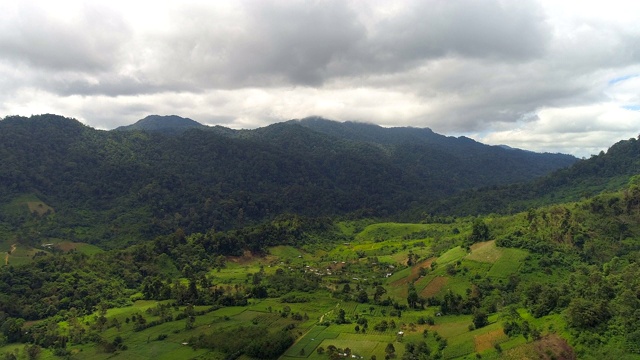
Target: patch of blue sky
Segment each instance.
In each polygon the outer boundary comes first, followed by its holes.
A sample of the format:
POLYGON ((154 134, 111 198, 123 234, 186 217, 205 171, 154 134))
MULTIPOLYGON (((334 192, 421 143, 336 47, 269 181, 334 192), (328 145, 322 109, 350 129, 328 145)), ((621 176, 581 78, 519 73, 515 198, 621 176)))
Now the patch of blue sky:
POLYGON ((621 107, 627 110, 636 111, 640 111, 640 105, 626 105, 624 106, 621 107))
POLYGON ((639 77, 640 75, 636 74, 631 74, 623 76, 615 78, 614 78, 608 81, 609 86, 610 85, 613 85, 617 83, 621 82, 634 78, 639 77))

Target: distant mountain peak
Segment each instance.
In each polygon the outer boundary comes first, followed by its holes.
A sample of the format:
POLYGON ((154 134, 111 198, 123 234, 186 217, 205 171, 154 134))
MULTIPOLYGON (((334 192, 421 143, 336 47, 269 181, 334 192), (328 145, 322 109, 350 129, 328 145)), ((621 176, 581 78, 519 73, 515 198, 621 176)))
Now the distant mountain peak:
POLYGON ((131 125, 123 126, 114 129, 117 131, 125 131, 138 130, 159 132, 168 133, 180 133, 193 128, 205 128, 206 126, 194 120, 188 118, 184 118, 176 115, 150 115, 131 125))

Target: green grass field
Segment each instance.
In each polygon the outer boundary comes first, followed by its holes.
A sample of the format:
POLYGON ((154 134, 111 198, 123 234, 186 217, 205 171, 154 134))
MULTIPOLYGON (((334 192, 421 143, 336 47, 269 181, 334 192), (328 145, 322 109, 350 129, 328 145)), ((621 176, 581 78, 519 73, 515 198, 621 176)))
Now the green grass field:
POLYGON ((505 278, 512 274, 516 273, 526 258, 529 254, 526 250, 506 248, 502 250, 504 255, 498 259, 493 265, 489 271, 488 275, 492 277, 505 278))
POLYGON ((465 256, 467 255, 467 253, 465 249, 459 246, 458 246, 449 250, 443 254, 439 257, 438 256, 437 263, 439 265, 444 265, 451 262, 455 261, 460 260, 465 256))
POLYGON ((482 243, 474 244, 471 248, 471 254, 467 255, 466 259, 475 261, 479 262, 494 263, 503 256, 503 249, 499 248, 495 245, 495 241, 490 241, 482 243))

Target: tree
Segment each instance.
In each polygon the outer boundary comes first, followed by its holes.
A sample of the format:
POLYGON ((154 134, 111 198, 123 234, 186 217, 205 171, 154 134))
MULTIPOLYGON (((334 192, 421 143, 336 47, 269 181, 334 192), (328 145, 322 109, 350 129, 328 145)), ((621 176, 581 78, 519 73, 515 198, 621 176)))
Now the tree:
POLYGON ((414 285, 411 282, 409 285, 407 300, 409 308, 416 308, 419 300, 419 297, 414 285))
POLYGON ((608 308, 604 301, 597 303, 593 301, 581 298, 573 298, 567 309, 566 316, 567 314, 567 321, 570 326, 576 328, 584 329, 596 327, 599 324, 607 321, 610 316, 608 308))
POLYGON ((5 321, 0 327, 0 331, 4 334, 6 338, 8 343, 18 342, 22 336, 22 328, 25 322, 25 319, 18 319, 9 317, 5 321))
POLYGON ((349 294, 351 292, 351 288, 349 284, 350 283, 347 283, 343 286, 342 293, 347 294, 349 294))
POLYGON ((28 346, 30 345, 25 345, 25 350, 27 354, 29 360, 33 360, 37 359, 40 355, 42 350, 40 346, 36 345, 28 346))
POLYGON ((490 236, 488 227, 481 218, 476 218, 473 223, 472 228, 472 232, 466 243, 468 245, 488 240, 490 236))
POLYGON ((336 319, 336 323, 338 324, 342 324, 346 323, 346 321, 345 317, 346 313, 345 313, 344 309, 339 309, 338 314, 336 319))
POLYGON ((476 310, 474 313, 473 318, 473 324, 476 329, 478 329, 487 325, 488 325, 488 316, 484 311, 480 310, 476 310))
POLYGON ((367 293, 364 289, 361 289, 358 294, 356 300, 361 303, 366 303, 369 301, 367 293))
POLYGON ((381 296, 385 294, 387 292, 385 288, 383 286, 379 285, 375 288, 374 299, 375 302, 379 302, 381 296))
POLYGON ((388 343, 385 349, 385 353, 389 355, 389 356, 393 356, 394 355, 396 350, 395 349, 394 345, 392 343, 388 343))

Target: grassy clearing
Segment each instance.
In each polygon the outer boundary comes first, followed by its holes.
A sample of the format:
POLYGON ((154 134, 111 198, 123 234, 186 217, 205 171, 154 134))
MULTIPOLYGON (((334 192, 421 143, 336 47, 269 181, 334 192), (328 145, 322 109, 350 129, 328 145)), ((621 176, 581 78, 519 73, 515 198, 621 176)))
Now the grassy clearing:
POLYGON ((269 253, 274 256, 281 260, 286 259, 292 259, 300 257, 298 256, 303 256, 303 253, 299 250, 291 246, 277 246, 269 248, 269 253))
MULTIPOLYGON (((326 349, 329 345, 333 345, 340 349, 350 348, 353 355, 363 359, 370 359, 373 354, 379 359, 384 359, 386 355, 384 351, 387 343, 393 343, 393 338, 389 336, 389 341, 383 342, 367 340, 365 335, 361 340, 345 339, 326 339, 321 342, 320 346, 326 349)), ((397 358, 401 358, 404 351, 404 346, 400 343, 394 343, 397 358)), ((320 355, 313 351, 308 357, 308 359, 326 360, 328 355, 324 354, 320 355)))
POLYGON ((374 242, 384 240, 401 240, 404 236, 433 229, 434 225, 428 224, 416 224, 394 223, 380 223, 367 226, 364 230, 357 234, 355 238, 356 242, 374 242))
POLYGON ((460 260, 467 255, 467 253, 465 249, 459 246, 458 246, 449 250, 442 255, 437 259, 437 263, 438 265, 442 265, 455 261, 460 260))
POLYGON ((6 262, 7 265, 19 265, 31 263, 35 254, 41 251, 30 247, 26 247, 20 244, 13 244, 9 255, 3 258, 3 264, 6 262))
POLYGON ((503 249, 499 248, 495 245, 495 240, 486 242, 478 243, 471 246, 471 254, 466 257, 466 259, 476 261, 478 262, 495 263, 499 258, 503 256, 503 249))
POLYGON ((43 202, 39 201, 28 201, 26 204, 30 212, 42 216, 48 213, 53 213, 55 212, 53 208, 43 202))
POLYGON ((88 255, 93 255, 104 251, 98 247, 94 245, 83 243, 79 243, 68 241, 61 241, 55 245, 62 250, 66 252, 73 250, 75 250, 81 253, 88 255))
POLYGON ((469 315, 452 316, 451 315, 445 316, 436 317, 436 324, 431 328, 442 336, 449 339, 469 332, 469 326, 472 322, 472 317, 469 315))
POLYGON ((2 211, 8 214, 16 215, 17 214, 23 214, 31 211, 29 208, 28 203, 41 203, 46 206, 35 194, 25 194, 15 198, 10 202, 2 206, 2 211))
POLYGON ((503 249, 503 256, 496 261, 489 271, 488 276, 494 277, 505 278, 512 274, 516 273, 525 260, 529 253, 525 250, 508 248, 503 249))

